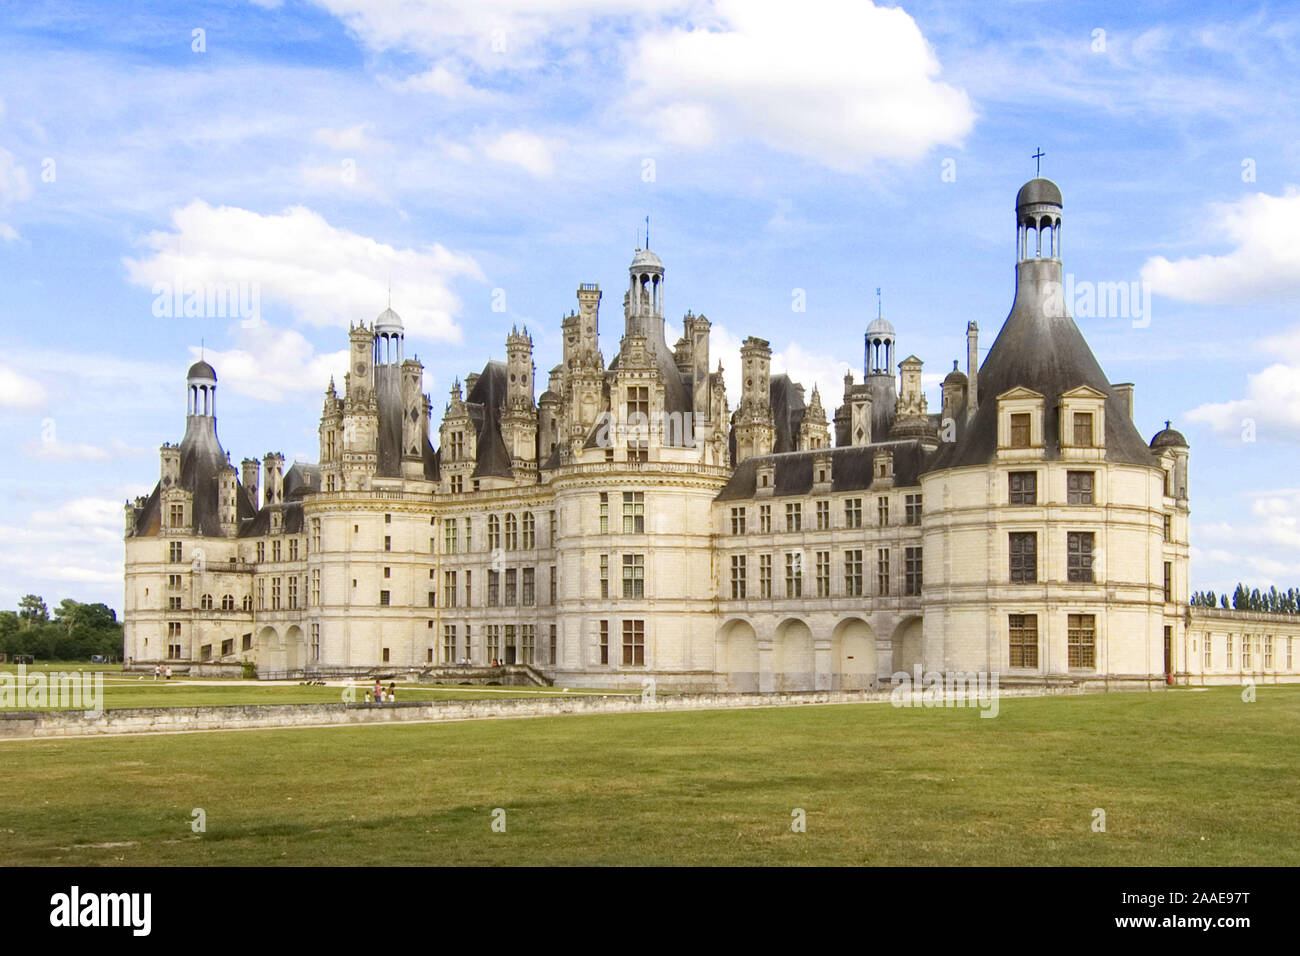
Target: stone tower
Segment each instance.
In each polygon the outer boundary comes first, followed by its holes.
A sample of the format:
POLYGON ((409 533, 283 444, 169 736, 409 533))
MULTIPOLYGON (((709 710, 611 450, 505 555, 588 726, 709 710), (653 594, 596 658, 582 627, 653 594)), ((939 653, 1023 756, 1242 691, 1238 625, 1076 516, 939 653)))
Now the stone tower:
POLYGON ((537 463, 537 412, 534 396, 533 342, 525 327, 522 331, 513 328, 507 339, 507 396, 501 419, 502 435, 511 460, 511 467, 515 472, 535 470, 537 463))
POLYGON ((775 440, 775 428, 771 404, 770 379, 771 349, 768 341, 750 335, 744 342, 741 349, 742 375, 742 398, 736 414, 735 430, 736 438, 736 465, 750 457, 771 454, 775 440))

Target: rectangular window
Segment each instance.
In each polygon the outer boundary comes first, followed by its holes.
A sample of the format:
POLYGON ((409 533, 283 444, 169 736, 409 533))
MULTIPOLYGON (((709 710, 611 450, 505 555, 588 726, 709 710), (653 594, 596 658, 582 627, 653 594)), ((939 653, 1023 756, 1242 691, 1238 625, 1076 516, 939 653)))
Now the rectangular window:
POLYGON ((732 555, 730 559, 731 567, 731 599, 736 600, 745 599, 747 586, 746 555, 732 555))
POLYGON ((555 566, 550 566, 548 570, 549 574, 549 602, 553 607, 557 602, 557 574, 555 566))
POLYGON ((390 606, 390 592, 387 590, 381 590, 379 604, 384 607, 390 606))
POLYGON ((274 577, 272 580, 272 587, 271 610, 279 610, 281 607, 281 577, 274 577))
POLYGON ((609 506, 608 493, 600 493, 599 500, 599 530, 601 534, 607 534, 609 531, 609 506))
POLYGON ((311 583, 311 604, 318 607, 320 603, 320 569, 313 569, 311 583))
POLYGON ((1093 488, 1094 484, 1094 472, 1069 471, 1067 475, 1067 504, 1090 505, 1094 504, 1093 488))
POLYGON ((182 610, 182 598, 179 596, 172 596, 168 598, 168 610, 182 610))
POLYGON ((905 521, 907 525, 919 525, 921 522, 922 510, 922 494, 909 494, 905 496, 905 521))
POLYGON ((1076 668, 1095 668, 1096 635, 1095 630, 1095 616, 1090 614, 1069 614, 1067 623, 1068 656, 1068 666, 1076 668))
POLYGON ((522 521, 522 546, 524 550, 533 550, 536 546, 536 538, 535 515, 531 512, 525 512, 522 521))
POLYGON ((623 554, 622 559, 623 576, 622 581, 622 594, 624 598, 644 598, 644 555, 638 554, 623 554))
POLYGON ((464 590, 465 606, 470 608, 473 604, 472 599, 472 572, 468 568, 464 573, 464 590))
POLYGON ((294 561, 298 560, 299 554, 299 540, 295 538, 289 540, 289 560, 294 561))
POLYGON ((500 604, 500 572, 489 569, 487 573, 487 605, 494 608, 500 604))
POLYGON ((558 662, 557 655, 558 651, 557 640, 557 625, 552 623, 549 627, 549 661, 554 667, 558 662))
POLYGON ((257 600, 258 610, 264 610, 266 606, 265 599, 265 578, 259 578, 257 582, 257 589, 258 593, 257 600))
POLYGON ((535 660, 535 625, 526 624, 521 626, 520 637, 520 662, 531 666, 535 660))
POLYGON ((288 578, 287 593, 288 609, 297 609, 298 605, 298 579, 295 575, 288 578))
POLYGON ((499 516, 493 514, 488 516, 487 523, 487 546, 490 551, 500 550, 501 546, 501 529, 499 516))
POLYGON ((278 539, 272 542, 272 562, 280 562, 282 559, 282 552, 281 541, 278 539))
POLYGON ((851 528, 860 528, 862 525, 862 498, 850 498, 845 500, 845 509, 846 527, 851 528))
POLYGON ((1036 505, 1036 472, 1010 472, 1009 477, 1009 503, 1014 506, 1036 505))
POLYGON ((458 520, 455 518, 447 518, 444 522, 444 553, 449 554, 456 554, 458 550, 458 520))
POLYGON ((172 541, 169 545, 169 560, 172 562, 181 562, 183 559, 183 549, 182 542, 176 541, 172 541))
POLYGON ((452 494, 462 494, 464 485, 464 479, 462 475, 451 475, 449 483, 449 489, 452 494))
POLYGON ((816 556, 816 584, 818 597, 830 597, 830 551, 817 551, 816 556))
POLYGON ((889 525, 889 498, 884 496, 878 498, 878 524, 883 527, 889 525))
POLYGON ((1093 581, 1093 572, 1094 534, 1090 532, 1069 532, 1067 539, 1067 581, 1072 582, 1080 582, 1089 583, 1093 581))
POLYGON ((1017 449, 1029 448, 1031 435, 1031 415, 1027 413, 1015 413, 1010 416, 1010 447, 1017 449))
POLYGON ((391 536, 384 536, 384 551, 388 552, 392 550, 392 541, 391 536))
POLYGON ((1212 635, 1207 632, 1203 638, 1203 669, 1210 669, 1212 666, 1212 635))
POLYGON ((921 594, 923 583, 922 558, 922 547, 906 547, 905 552, 905 594, 909 596, 916 596, 921 594))
POLYGON ((1172 533, 1172 516, 1167 514, 1163 516, 1163 540, 1166 542, 1172 542, 1173 538, 1172 533))
POLYGON ((1009 615, 1009 665, 1013 667, 1038 668, 1037 615, 1014 615, 1009 615))
POLYGON ((830 530, 830 505, 829 501, 823 500, 816 501, 816 527, 818 531, 830 530))
POLYGON ((878 586, 877 591, 880 596, 888 596, 890 593, 890 549, 878 549, 878 586))
POLYGON ((1036 544, 1037 536, 1035 532, 1009 533, 1009 579, 1011 583, 1035 583, 1037 579, 1036 571, 1037 567, 1036 544))
POLYGON ((427 607, 436 607, 436 591, 427 591, 427 607))
POLYGON ((800 503, 786 503, 786 531, 791 532, 800 531, 802 523, 802 509, 800 503))
POLYGON ((444 607, 451 608, 457 606, 457 571, 444 571, 444 607))
POLYGON ((1272 670, 1274 666, 1273 659, 1273 635, 1266 635, 1264 638, 1264 669, 1268 670, 1272 670))
POLYGON ((319 553, 321 546, 321 519, 312 519, 312 532, 310 546, 310 551, 319 553))
POLYGON ((624 620, 622 624, 623 638, 623 664, 635 666, 644 665, 644 620, 624 620))
POLYGON ((623 533, 644 534, 644 492, 623 492, 623 533))
POLYGON ((485 654, 486 652, 487 663, 493 663, 500 659, 501 654, 500 643, 500 625, 488 625, 487 628, 485 654))
POLYGON ((169 510, 169 527, 178 528, 183 527, 184 521, 184 508, 183 504, 171 504, 169 510))
POLYGON ((760 533, 765 534, 770 534, 772 530, 771 515, 771 505, 760 505, 760 533))
POLYGON ((465 521, 464 549, 467 553, 472 551, 472 519, 466 516, 465 521))
POLYGON ((600 557, 600 583, 601 599, 609 599, 609 554, 602 554, 600 557))
POLYGON ((1253 666, 1253 636, 1249 635, 1243 635, 1241 646, 1242 669, 1247 670, 1251 670, 1253 666))
POLYGON ((599 623, 599 661, 601 665, 609 665, 609 620, 601 620, 599 623))
POLYGON ((1172 562, 1164 562, 1163 565, 1164 578, 1163 599, 1166 603, 1172 602, 1173 598, 1172 593, 1173 589, 1172 582, 1172 562))
MULTIPOLYGON (((234 639, 222 639, 221 648, 221 656, 224 657, 234 654, 234 639)), ((313 624, 313 645, 316 656, 312 659, 318 659, 319 628, 319 624, 313 624)))
POLYGON ((1233 635, 1230 633, 1225 636, 1225 664, 1228 669, 1233 668, 1233 635))
POLYGON ((1093 413, 1075 412, 1073 416, 1073 444, 1078 447, 1090 447, 1094 444, 1093 439, 1093 413))
POLYGON ((518 550, 518 521, 516 516, 512 512, 505 515, 505 550, 510 551, 518 550))
POLYGON ((648 446, 646 442, 642 441, 628 441, 627 446, 627 461, 631 463, 636 463, 645 464, 648 460, 648 446))
POLYGON ((535 568, 531 567, 522 568, 522 587, 521 602, 523 606, 533 606, 535 603, 535 568))
POLYGON ((442 663, 450 663, 454 662, 457 642, 457 627, 453 624, 446 624, 444 630, 442 652, 442 663))
POLYGON ((746 533, 746 508, 742 507, 735 507, 731 509, 731 535, 742 535, 746 533))
POLYGON ((505 606, 516 606, 517 602, 517 569, 506 569, 505 574, 505 606))
POLYGON ((802 596, 803 566, 803 552, 786 552, 785 559, 786 598, 797 598, 802 596))
POLYGON ((845 596, 863 596, 863 553, 861 549, 845 550, 845 596))
POLYGON ((760 598, 765 599, 771 599, 772 595, 772 554, 762 554, 760 557, 760 598))

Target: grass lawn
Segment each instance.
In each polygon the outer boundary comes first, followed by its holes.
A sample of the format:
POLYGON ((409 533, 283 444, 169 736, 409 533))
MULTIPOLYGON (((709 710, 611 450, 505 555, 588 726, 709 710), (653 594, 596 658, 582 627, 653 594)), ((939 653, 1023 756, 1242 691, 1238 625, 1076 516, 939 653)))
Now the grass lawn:
POLYGON ((1261 686, 1256 703, 1242 703, 1238 688, 1002 701, 998 719, 980 719, 976 709, 897 709, 881 704, 666 714, 581 716, 423 725, 392 725, 0 744, 0 864, 21 864, 685 864, 911 864, 1300 865, 1300 688, 1261 686), (206 810, 206 833, 190 832, 192 808, 206 810), (807 833, 791 832, 792 809, 807 811, 807 833), (492 809, 506 809, 506 833, 491 831, 492 809), (1106 810, 1106 833, 1092 832, 1093 808, 1106 810))
MULTIPOLYGON (((205 679, 203 683, 191 683, 187 678, 175 677, 169 681, 132 673, 121 674, 120 665, 102 667, 79 662, 64 664, 39 664, 26 670, 28 674, 65 672, 104 673, 104 705, 105 709, 342 702, 342 686, 304 686, 294 682, 253 682, 205 679)), ((397 682, 399 701, 420 701, 586 694, 639 694, 639 691, 595 690, 574 688, 525 686, 520 687, 437 685, 397 682)), ((355 689, 355 700, 361 701, 373 682, 359 681, 355 689)), ((15 671, 14 665, 0 665, 0 671, 15 671)), ((41 710, 73 709, 48 706, 41 710)))

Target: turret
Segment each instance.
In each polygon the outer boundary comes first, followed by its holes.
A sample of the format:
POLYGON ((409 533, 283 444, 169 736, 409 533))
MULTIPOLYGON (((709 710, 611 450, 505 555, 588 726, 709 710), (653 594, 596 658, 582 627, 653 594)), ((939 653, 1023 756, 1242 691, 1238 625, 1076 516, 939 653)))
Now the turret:
POLYGON ((401 425, 401 473, 403 478, 422 479, 424 475, 422 440, 425 432, 423 417, 424 397, 421 389, 423 368, 419 360, 409 359, 401 363, 401 399, 403 411, 401 425))
POLYGON ((264 508, 283 504, 283 455, 278 453, 269 453, 264 457, 263 468, 264 508))
POLYGON ((750 335, 744 342, 741 349, 742 375, 742 398, 736 414, 736 465, 749 457, 772 454, 775 440, 775 429, 771 405, 770 384, 771 349, 768 341, 750 335))
POLYGON ((236 468, 228 460, 226 466, 218 472, 218 520, 222 537, 234 537, 238 530, 238 485, 236 468))
POLYGON ((259 462, 252 458, 244 458, 241 463, 241 484, 248 494, 255 509, 260 507, 259 498, 259 462))

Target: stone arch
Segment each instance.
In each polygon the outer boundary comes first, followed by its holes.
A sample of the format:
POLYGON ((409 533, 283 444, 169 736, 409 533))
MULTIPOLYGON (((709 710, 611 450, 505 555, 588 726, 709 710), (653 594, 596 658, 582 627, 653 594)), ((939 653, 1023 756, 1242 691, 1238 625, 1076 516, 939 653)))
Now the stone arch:
POLYGON ((306 659, 305 637, 301 627, 295 624, 290 626, 286 632, 284 642, 284 662, 283 666, 287 669, 295 669, 303 666, 306 659))
POLYGON ((747 620, 733 619, 723 624, 719 632, 717 670, 725 676, 727 688, 731 691, 754 693, 759 690, 759 656, 757 638, 754 628, 747 620))
POLYGON ((815 656, 812 632, 805 622, 796 618, 788 618, 778 625, 774 634, 772 658, 773 691, 809 691, 815 689, 815 656))
POLYGON ((277 669, 283 667, 283 640, 275 628, 267 625, 258 632, 255 643, 259 661, 266 669, 277 669))
POLYGON ((833 671, 831 690, 858 690, 871 689, 877 677, 877 659, 876 636, 869 624, 861 618, 851 617, 839 622, 834 628, 831 638, 831 666, 833 671))
POLYGON ((910 674, 915 666, 925 667, 922 619, 918 614, 904 618, 895 628, 892 638, 892 668, 893 672, 904 671, 910 674))

